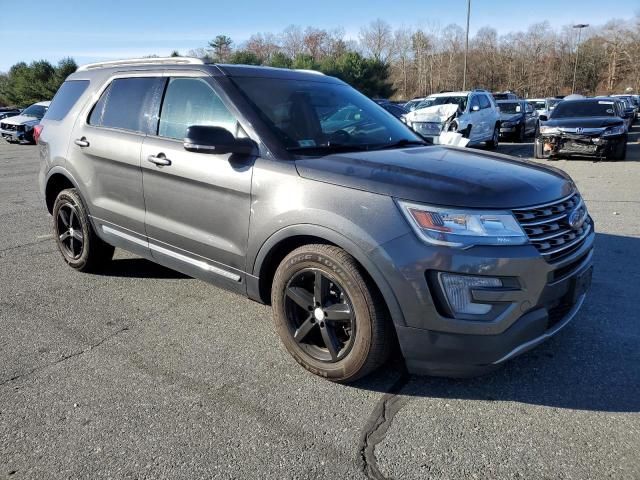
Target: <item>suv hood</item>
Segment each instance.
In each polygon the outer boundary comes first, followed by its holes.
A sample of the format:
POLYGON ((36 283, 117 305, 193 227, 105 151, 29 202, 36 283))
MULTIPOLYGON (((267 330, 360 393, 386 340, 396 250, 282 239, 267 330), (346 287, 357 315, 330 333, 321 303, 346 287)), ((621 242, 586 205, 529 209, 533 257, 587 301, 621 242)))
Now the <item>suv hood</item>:
POLYGON ((484 153, 463 148, 432 146, 329 155, 324 157, 299 159, 295 162, 300 177, 427 204, 474 208, 508 209, 546 203, 570 195, 576 189, 570 178, 560 170, 498 154, 484 153))
POLYGON ((430 122, 443 123, 456 114, 458 110, 458 105, 450 104, 445 104, 441 105, 436 105, 415 110, 406 114, 406 119, 411 122, 430 122))
POLYGON ((3 119, 2 122, 7 124, 16 125, 29 125, 38 124, 40 121, 40 119, 30 116, 20 115, 9 117, 3 119))
POLYGON ((599 128, 620 125, 624 123, 624 122, 621 118, 617 117, 605 116, 607 117, 576 117, 570 118, 550 119, 542 123, 544 126, 553 127, 568 127, 599 128))

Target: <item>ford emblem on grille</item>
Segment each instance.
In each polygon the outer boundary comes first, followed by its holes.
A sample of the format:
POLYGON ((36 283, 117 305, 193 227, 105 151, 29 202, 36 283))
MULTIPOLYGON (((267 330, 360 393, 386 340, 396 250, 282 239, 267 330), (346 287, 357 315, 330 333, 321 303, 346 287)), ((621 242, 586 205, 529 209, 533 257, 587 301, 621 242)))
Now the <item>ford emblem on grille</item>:
POLYGON ((581 206, 568 214, 567 219, 568 223, 571 228, 575 230, 579 230, 585 222, 586 218, 586 214, 585 207, 581 206))

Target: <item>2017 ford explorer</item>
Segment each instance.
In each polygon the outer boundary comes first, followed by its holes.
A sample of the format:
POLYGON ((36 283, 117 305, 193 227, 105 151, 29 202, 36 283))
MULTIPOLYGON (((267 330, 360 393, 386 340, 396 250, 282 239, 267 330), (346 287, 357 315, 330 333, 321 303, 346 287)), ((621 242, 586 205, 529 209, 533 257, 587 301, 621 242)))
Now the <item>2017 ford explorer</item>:
POLYGON ((181 272, 272 305, 276 329, 289 353, 308 371, 335 381, 350 382, 381 366, 397 342, 410 372, 454 376, 471 375, 489 370, 549 338, 571 321, 583 302, 591 279, 594 226, 575 184, 562 171, 482 151, 428 145, 392 115, 338 79, 311 72, 248 66, 210 65, 184 58, 129 61, 87 65, 70 76, 60 89, 38 131, 42 162, 39 180, 48 211, 52 214, 55 239, 65 262, 79 271, 98 270, 119 247, 181 272), (327 120, 345 108, 360 111, 342 121, 327 120))

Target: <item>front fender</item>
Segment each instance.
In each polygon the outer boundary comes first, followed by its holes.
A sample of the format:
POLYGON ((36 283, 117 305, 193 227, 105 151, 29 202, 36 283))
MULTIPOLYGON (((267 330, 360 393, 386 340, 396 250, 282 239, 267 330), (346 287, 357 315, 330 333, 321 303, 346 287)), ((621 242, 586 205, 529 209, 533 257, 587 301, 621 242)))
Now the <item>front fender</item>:
POLYGON ((357 260, 367 272, 376 284, 386 303, 393 321, 397 325, 406 325, 402 311, 396 298, 387 281, 378 266, 372 262, 368 253, 351 240, 336 230, 323 226, 312 224, 298 224, 285 227, 272 234, 262 245, 257 254, 253 263, 252 273, 253 281, 249 280, 247 284, 248 296, 254 299, 260 299, 259 284, 259 278, 265 261, 268 257, 270 252, 281 243, 293 237, 302 236, 311 236, 321 238, 343 249, 357 260))

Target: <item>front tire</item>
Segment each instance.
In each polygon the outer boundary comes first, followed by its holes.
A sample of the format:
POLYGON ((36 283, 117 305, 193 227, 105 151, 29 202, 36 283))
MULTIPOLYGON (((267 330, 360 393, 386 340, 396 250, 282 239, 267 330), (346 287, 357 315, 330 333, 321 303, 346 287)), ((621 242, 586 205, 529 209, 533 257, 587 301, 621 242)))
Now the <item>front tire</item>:
POLYGON ((620 142, 616 147, 614 152, 607 158, 610 160, 617 161, 621 161, 626 159, 627 145, 627 141, 626 138, 624 142, 620 142))
POLYGON ((96 271, 112 258, 114 251, 114 247, 105 243, 96 235, 90 222, 84 205, 76 188, 62 190, 56 198, 53 209, 53 233, 59 250, 66 263, 74 269, 85 272, 90 271, 96 271))
POLYGON ((280 264, 274 276, 271 296, 275 327, 285 347, 298 363, 312 373, 336 382, 351 382, 368 374, 384 363, 389 356, 392 333, 385 305, 380 294, 354 259, 342 249, 331 245, 314 244, 302 246, 290 253, 280 264))

